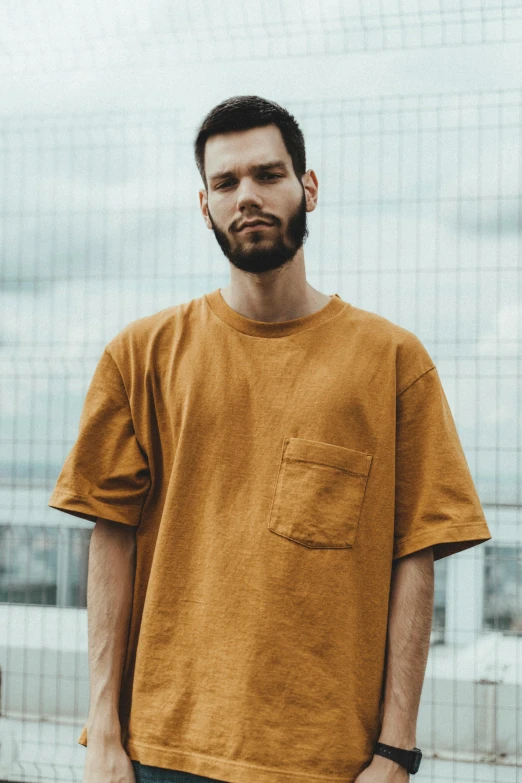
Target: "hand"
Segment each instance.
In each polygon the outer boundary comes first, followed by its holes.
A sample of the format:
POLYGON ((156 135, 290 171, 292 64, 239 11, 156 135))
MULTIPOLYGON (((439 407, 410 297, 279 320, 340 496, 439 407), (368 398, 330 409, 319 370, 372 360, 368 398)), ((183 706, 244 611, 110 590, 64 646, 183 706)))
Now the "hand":
POLYGON ((83 783, 137 783, 132 762, 120 742, 99 742, 88 740, 83 783))
POLYGON ((379 755, 375 755, 371 763, 355 778, 354 783, 406 783, 410 780, 410 775, 405 767, 391 760, 379 755))

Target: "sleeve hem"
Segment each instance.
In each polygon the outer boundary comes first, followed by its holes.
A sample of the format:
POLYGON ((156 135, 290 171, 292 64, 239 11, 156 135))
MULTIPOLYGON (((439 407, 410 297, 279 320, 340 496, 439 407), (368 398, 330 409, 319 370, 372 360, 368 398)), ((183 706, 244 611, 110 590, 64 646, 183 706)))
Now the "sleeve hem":
POLYGON ((430 546, 434 546, 434 559, 437 560, 484 542, 491 540, 492 536, 486 525, 482 524, 465 523, 457 525, 452 525, 443 529, 439 528, 433 530, 420 533, 410 537, 397 540, 394 544, 393 560, 395 560, 430 546))
POLYGON ((127 506, 119 504, 106 503, 67 490, 55 489, 50 498, 47 505, 52 508, 95 522, 98 517, 136 527, 139 523, 141 515, 141 506, 127 506))

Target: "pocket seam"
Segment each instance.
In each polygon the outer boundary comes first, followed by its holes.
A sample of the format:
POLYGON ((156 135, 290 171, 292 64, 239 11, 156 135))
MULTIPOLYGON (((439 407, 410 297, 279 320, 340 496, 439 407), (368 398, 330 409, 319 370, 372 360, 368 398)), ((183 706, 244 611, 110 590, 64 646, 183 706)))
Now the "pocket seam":
POLYGON ((329 463, 322 462, 314 460, 297 458, 291 457, 284 457, 284 460, 290 462, 302 462, 307 464, 324 466, 335 470, 339 470, 346 473, 367 478, 368 473, 362 473, 357 471, 345 469, 345 468, 329 463))
POLYGON ((316 465, 324 464, 355 475, 367 477, 370 471, 373 455, 361 450, 325 441, 319 441, 294 436, 292 437, 285 437, 283 446, 282 457, 283 461, 301 461, 316 465), (291 449, 291 441, 295 441, 291 449), (332 462, 326 462, 329 458, 332 462), (327 451, 330 450, 331 457, 327 451))

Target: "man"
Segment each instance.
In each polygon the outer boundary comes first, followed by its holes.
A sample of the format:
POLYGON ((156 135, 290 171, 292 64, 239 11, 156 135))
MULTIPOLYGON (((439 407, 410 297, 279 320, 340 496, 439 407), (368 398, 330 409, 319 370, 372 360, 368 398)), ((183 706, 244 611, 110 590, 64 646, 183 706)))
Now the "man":
POLYGON ((436 367, 420 340, 411 332, 378 315, 314 289, 306 280, 303 247, 307 234, 307 214, 317 206, 318 180, 313 170, 306 170, 304 139, 295 119, 282 107, 253 95, 224 100, 207 115, 195 140, 195 158, 205 186, 199 193, 201 214, 231 265, 230 286, 129 323, 104 349, 87 392, 76 442, 63 467, 48 505, 95 522, 90 548, 88 586, 90 714, 78 741, 87 747, 85 783, 215 780, 243 783, 337 782, 400 783, 417 769, 416 722, 429 645, 433 603, 433 562, 491 539, 436 367))

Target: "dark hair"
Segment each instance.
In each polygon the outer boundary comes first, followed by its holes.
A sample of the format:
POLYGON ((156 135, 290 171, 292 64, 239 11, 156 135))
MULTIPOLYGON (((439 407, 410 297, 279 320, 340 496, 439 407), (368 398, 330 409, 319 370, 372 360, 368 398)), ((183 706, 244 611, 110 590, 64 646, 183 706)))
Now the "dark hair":
POLYGON ((204 158, 206 141, 211 136, 227 132, 247 130, 253 128, 274 124, 280 129, 286 149, 291 157, 294 171, 299 180, 306 173, 306 158, 304 137, 295 117, 285 109, 276 103, 254 95, 229 97, 213 108, 205 117, 200 127, 194 142, 194 150, 197 167, 207 190, 207 182, 204 167, 204 158))

